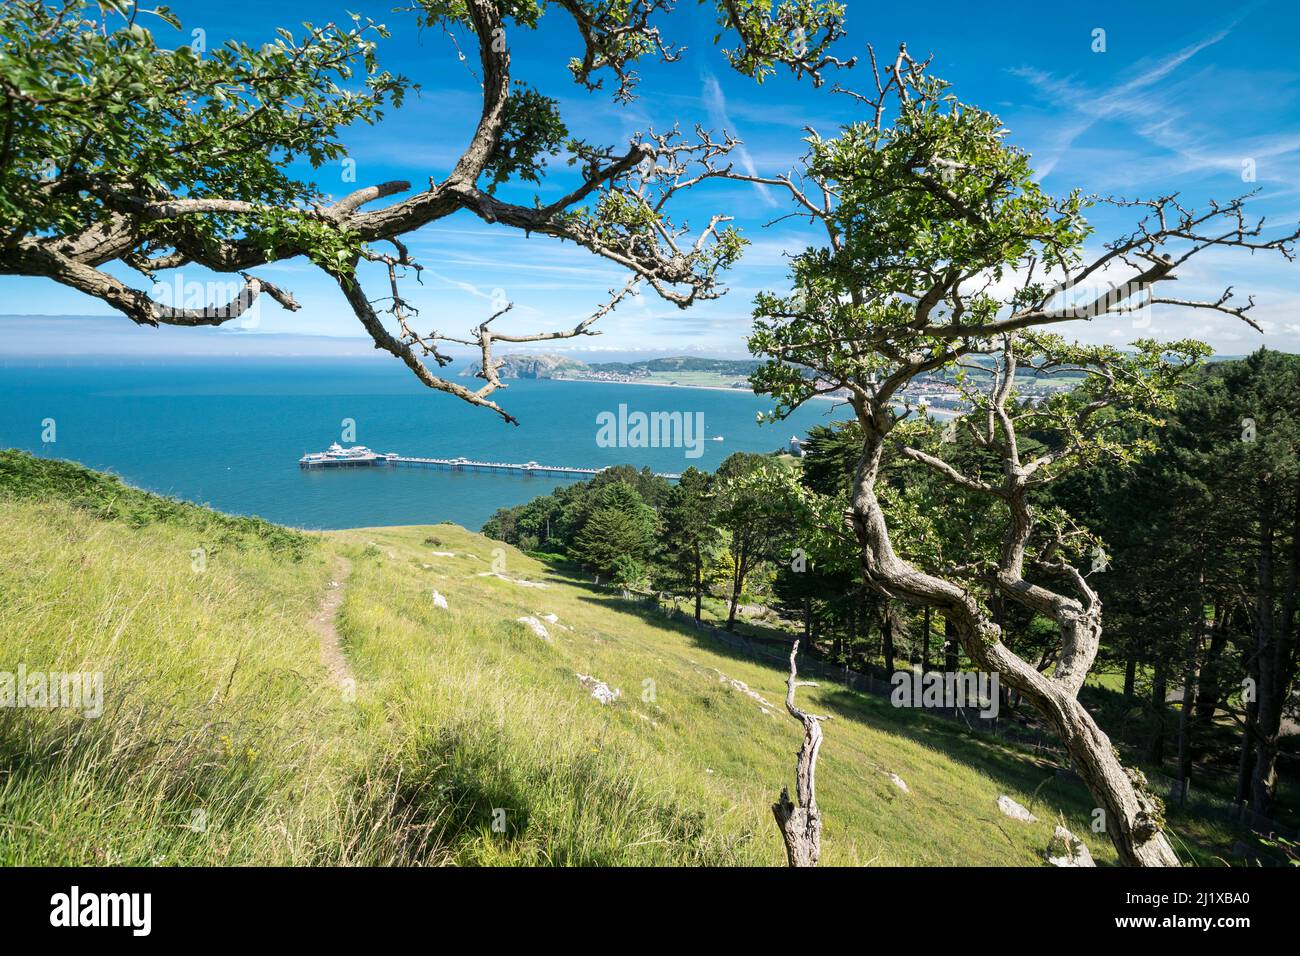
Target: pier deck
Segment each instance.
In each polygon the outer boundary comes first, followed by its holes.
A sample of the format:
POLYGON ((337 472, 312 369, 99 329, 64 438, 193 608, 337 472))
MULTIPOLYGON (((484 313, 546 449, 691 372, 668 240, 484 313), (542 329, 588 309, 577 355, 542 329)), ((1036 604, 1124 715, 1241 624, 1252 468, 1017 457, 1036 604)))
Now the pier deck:
MULTIPOLYGON (((344 460, 313 458, 309 455, 299 460, 302 468, 321 468, 366 466, 423 467, 462 471, 508 473, 531 475, 549 475, 561 477, 590 478, 607 469, 572 466, 546 465, 533 461, 522 463, 475 460, 462 457, 451 458, 422 457, 378 453, 344 460)), ((656 477, 672 480, 680 479, 680 473, 656 473, 656 477)))

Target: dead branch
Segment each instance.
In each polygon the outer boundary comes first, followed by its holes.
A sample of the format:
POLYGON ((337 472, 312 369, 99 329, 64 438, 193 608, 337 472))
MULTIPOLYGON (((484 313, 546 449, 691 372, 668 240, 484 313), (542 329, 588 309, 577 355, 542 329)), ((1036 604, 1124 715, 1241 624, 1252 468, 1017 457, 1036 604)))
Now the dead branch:
POLYGON ((779 800, 771 807, 784 841, 789 867, 812 867, 819 863, 822 822, 815 795, 815 778, 816 764, 823 738, 820 723, 830 717, 805 713, 795 705, 795 696, 797 687, 816 687, 817 683, 797 680, 796 659, 800 641, 795 639, 791 650, 785 703, 788 713, 802 724, 804 731, 803 744, 797 753, 796 774, 796 792, 797 804, 791 801, 788 788, 783 786, 779 800))

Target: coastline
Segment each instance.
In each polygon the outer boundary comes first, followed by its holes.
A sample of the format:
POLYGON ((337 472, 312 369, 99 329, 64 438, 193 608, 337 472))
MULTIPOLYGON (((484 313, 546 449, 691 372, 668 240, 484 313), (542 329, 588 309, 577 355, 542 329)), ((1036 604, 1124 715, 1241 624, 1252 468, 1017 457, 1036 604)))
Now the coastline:
MULTIPOLYGON (((536 381, 569 382, 594 384, 640 386, 713 391, 736 394, 743 394, 761 398, 761 395, 748 388, 743 389, 726 386, 699 385, 665 382, 639 381, 614 381, 603 379, 569 377, 532 379, 536 381)), ((832 395, 816 395, 813 399, 841 402, 847 401, 845 397, 832 395)))
MULTIPOLYGON (((555 378, 529 379, 533 381, 570 382, 594 384, 640 386, 712 391, 747 395, 759 398, 765 397, 749 389, 740 389, 723 386, 714 386, 661 382, 616 382, 602 379, 574 378, 555 378)), ((826 394, 811 396, 811 400, 827 401, 838 404, 848 404, 848 399, 843 396, 826 394)), ((935 418, 944 419, 957 417, 958 413, 948 409, 931 408, 929 413, 935 418)))

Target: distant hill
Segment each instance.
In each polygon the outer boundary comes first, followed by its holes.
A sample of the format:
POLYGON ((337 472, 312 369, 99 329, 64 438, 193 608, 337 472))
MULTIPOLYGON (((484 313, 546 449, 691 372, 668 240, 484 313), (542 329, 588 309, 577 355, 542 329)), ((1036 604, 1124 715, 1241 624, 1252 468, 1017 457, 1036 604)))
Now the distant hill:
MULTIPOLYGON (((684 356, 657 358, 628 362, 588 362, 558 354, 514 354, 504 356, 498 373, 502 379, 554 379, 665 383, 680 378, 680 384, 734 386, 743 382, 761 363, 753 359, 739 360, 684 356)), ((482 366, 476 362, 460 373, 462 377, 477 376, 482 366)))
MULTIPOLYGON (((510 355, 502 357, 503 363, 497 373, 502 379, 540 379, 568 377, 582 373, 588 369, 587 363, 556 354, 541 354, 537 355, 510 355)), ((475 363, 461 372, 461 377, 477 376, 482 368, 481 363, 475 363)))
POLYGON ((640 368, 650 372, 676 372, 680 371, 701 372, 712 372, 729 376, 749 376, 762 362, 753 359, 735 360, 712 358, 679 356, 675 357, 659 358, 627 363, 612 362, 608 363, 591 363, 590 367, 595 371, 633 373, 640 368))

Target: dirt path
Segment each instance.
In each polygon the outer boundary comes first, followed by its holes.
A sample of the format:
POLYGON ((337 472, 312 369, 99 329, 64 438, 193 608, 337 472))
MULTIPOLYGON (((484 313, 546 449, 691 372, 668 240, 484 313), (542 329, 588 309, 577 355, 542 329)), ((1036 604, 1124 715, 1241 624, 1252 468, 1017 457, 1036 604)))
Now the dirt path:
POLYGON ((310 623, 320 642, 321 659, 333 681, 344 690, 355 689, 355 683, 350 666, 341 648, 339 636, 335 622, 338 611, 343 601, 345 584, 351 572, 351 562, 346 558, 338 555, 333 572, 333 577, 324 596, 319 610, 310 623))

